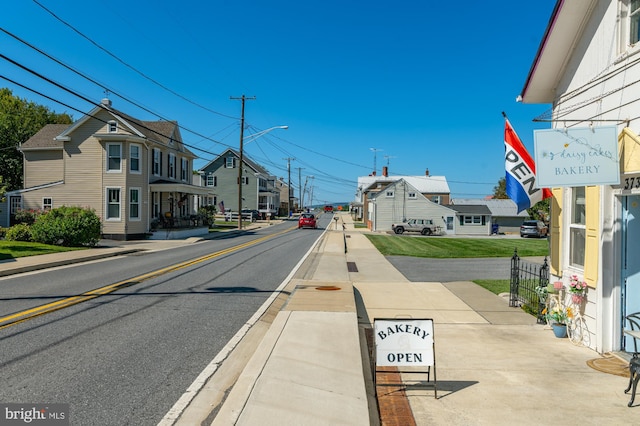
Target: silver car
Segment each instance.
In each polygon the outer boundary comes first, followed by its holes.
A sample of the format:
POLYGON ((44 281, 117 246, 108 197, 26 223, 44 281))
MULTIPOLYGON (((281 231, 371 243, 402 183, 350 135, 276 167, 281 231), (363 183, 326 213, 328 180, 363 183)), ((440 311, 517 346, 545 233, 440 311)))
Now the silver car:
POLYGON ((520 228, 520 237, 526 237, 533 236, 539 238, 547 236, 548 232, 548 227, 542 221, 538 220, 528 220, 524 221, 520 228))

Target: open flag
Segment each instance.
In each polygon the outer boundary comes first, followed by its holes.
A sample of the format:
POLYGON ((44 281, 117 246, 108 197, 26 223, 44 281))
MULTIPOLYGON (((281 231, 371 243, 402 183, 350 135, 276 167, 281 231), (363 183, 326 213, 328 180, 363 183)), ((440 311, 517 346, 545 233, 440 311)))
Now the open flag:
POLYGON ((221 214, 224 214, 225 212, 224 204, 223 201, 220 201, 219 206, 218 204, 221 214))
POLYGON ((505 150, 506 194, 518 205, 518 213, 551 196, 551 192, 548 188, 541 189, 536 186, 535 164, 532 158, 511 126, 505 116, 505 131, 504 136, 505 150))

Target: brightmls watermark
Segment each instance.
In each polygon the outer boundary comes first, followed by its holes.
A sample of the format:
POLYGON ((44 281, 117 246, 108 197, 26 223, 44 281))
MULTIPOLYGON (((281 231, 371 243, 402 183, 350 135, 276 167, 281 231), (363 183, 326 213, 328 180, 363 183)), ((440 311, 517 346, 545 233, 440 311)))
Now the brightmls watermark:
POLYGON ((43 426, 69 426, 69 404, 56 403, 54 404, 33 404, 29 403, 25 404, 15 403, 0 403, 0 426, 30 425, 43 426))

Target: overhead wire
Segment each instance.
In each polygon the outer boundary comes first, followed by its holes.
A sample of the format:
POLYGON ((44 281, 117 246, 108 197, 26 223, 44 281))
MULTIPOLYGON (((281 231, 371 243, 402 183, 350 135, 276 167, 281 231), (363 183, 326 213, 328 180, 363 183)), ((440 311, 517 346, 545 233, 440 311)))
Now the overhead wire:
MULTIPOLYGON (((239 118, 220 113, 193 101, 165 86, 131 65, 81 32, 73 26, 58 16, 52 11, 36 0, 32 1, 63 24, 85 39, 108 55, 136 73, 177 97, 200 108, 212 113, 236 120, 239 118)), ((167 121, 171 121, 162 117, 162 116, 114 91, 109 89, 104 85, 86 76, 38 49, 25 43, 56 62, 75 73, 82 76, 93 83, 141 109, 167 121)), ((315 151, 278 137, 276 138, 297 148, 334 161, 365 169, 369 169, 369 167, 358 164, 315 151)), ((317 179, 321 181, 325 180, 328 183, 335 183, 339 181, 345 184, 353 185, 355 182, 331 175, 304 161, 299 162, 318 173, 317 179), (326 178, 319 177, 326 176, 326 178)), ((192 130, 179 125, 179 127, 186 131, 201 137, 205 140, 210 140, 215 143, 231 148, 232 146, 210 138, 192 130)), ((207 150, 183 142, 183 145, 201 152, 215 156, 218 155, 207 150)), ((479 184, 494 184, 492 183, 448 181, 452 183, 479 184)), ((40 93, 40 95, 62 105, 70 107, 65 104, 40 93)), ((77 94, 69 92, 94 105, 98 105, 77 94)), ((6 33, 22 42, 22 40, 3 30, 6 33)), ((68 89, 58 86, 68 91, 68 89)), ((270 160, 270 164, 275 164, 270 160)))
MULTIPOLYGON (((0 26, 0 31, 41 54, 68 70, 114 95, 135 106, 165 121, 173 121, 151 110, 108 87, 104 84, 99 82, 93 78, 78 70, 68 65, 25 40, 1 27, 0 26)), ((179 128, 200 137, 205 140, 228 147, 230 146, 220 141, 213 139, 198 132, 178 124, 179 128)), ((8 59, 7 60, 35 75, 37 73, 24 66, 19 64, 15 61, 8 59)), ((39 77, 45 79, 40 75, 36 75, 39 77)), ((230 124, 234 125, 235 123, 230 124)))
MULTIPOLYGON (((34 89, 18 82, 4 75, 0 75, 1 78, 24 89, 71 109, 82 114, 107 124, 108 122, 94 115, 91 115, 89 112, 83 111, 34 89)), ((165 135, 157 131, 146 126, 143 123, 139 122, 135 125, 159 136, 169 139, 171 135, 165 135)), ((218 156, 219 154, 204 150, 198 147, 196 147, 182 141, 181 143, 185 146, 213 156, 218 156)), ((100 104, 93 103, 89 100, 85 100, 83 96, 72 91, 62 86, 59 87, 67 91, 75 96, 77 96, 95 106, 99 106, 100 104)), ((0 57, 5 56, 0 53, 0 57)), ((117 111, 115 111, 116 115, 117 111)))
POLYGON ((224 117, 239 120, 239 117, 234 117, 214 110, 207 107, 188 98, 164 85, 128 63, 86 35, 42 4, 37 0, 31 0, 37 5, 48 13, 54 18, 69 28, 77 34, 102 51, 123 65, 136 73, 164 90, 181 99, 197 107, 209 112, 224 117))

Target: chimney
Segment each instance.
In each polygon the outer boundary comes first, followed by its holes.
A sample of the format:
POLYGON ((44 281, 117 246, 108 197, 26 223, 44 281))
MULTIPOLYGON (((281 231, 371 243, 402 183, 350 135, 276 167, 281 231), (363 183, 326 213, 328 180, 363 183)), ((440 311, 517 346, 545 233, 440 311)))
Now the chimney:
POLYGON ((382 174, 384 177, 388 177, 388 168, 387 166, 383 166, 382 169, 382 174))
POLYGON ((110 107, 112 106, 112 104, 111 100, 107 98, 103 98, 101 101, 101 103, 103 106, 110 107))
POLYGON ((429 176, 429 169, 427 168, 425 172, 425 175, 428 176, 429 176))
POLYGON ((376 171, 373 171, 371 175, 372 176, 376 176, 376 171))

